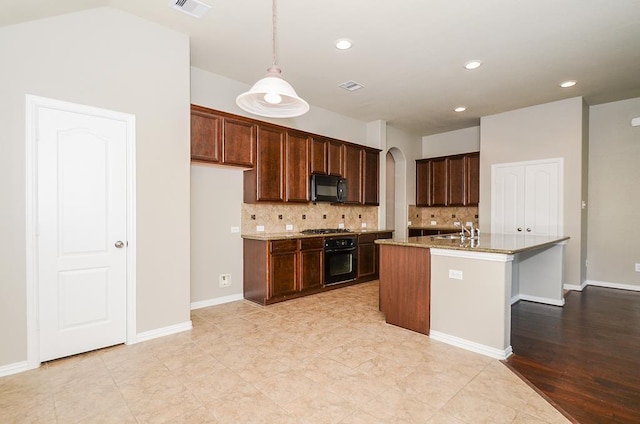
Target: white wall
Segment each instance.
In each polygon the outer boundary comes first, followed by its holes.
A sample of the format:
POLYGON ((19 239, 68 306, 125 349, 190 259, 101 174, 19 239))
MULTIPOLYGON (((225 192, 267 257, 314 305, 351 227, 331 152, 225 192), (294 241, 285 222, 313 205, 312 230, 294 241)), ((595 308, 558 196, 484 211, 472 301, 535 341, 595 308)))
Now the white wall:
POLYGON ((2 206, 0 260, 0 366, 25 361, 26 357, 25 178, 25 93, 129 113, 136 115, 137 159, 137 333, 184 323, 189 319, 189 39, 183 35, 111 8, 99 8, 72 14, 0 28, 0 79, 3 88, 0 97, 0 202, 2 206))
POLYGON ((491 213, 491 164, 516 162, 559 157, 564 158, 564 235, 571 237, 566 252, 565 284, 581 285, 585 274, 585 261, 583 245, 587 241, 582 238, 583 231, 581 203, 582 199, 584 175, 587 171, 583 167, 583 143, 585 139, 583 121, 585 105, 580 97, 568 99, 481 118, 479 227, 485 230, 490 230, 491 213))
POLYGON ((422 137, 422 158, 428 158, 446 156, 457 154, 480 151, 480 127, 477 126, 454 131, 422 137))
POLYGON ((627 100, 590 107, 589 175, 588 260, 587 278, 590 282, 614 284, 640 291, 640 273, 634 271, 635 263, 640 263, 640 226, 638 222, 640 207, 639 187, 640 179, 640 127, 631 127, 631 118, 640 117, 640 98, 627 100))

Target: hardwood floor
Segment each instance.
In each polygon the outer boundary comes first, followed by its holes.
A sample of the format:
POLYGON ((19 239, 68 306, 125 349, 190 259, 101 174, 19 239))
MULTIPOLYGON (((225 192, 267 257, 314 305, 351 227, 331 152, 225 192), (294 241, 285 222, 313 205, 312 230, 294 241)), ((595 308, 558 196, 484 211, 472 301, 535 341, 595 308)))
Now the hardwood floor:
POLYGON ((515 354, 506 361, 509 365, 554 402, 579 423, 640 423, 640 292, 636 292, 588 286, 581 292, 569 292, 564 308, 522 301, 512 305, 512 344, 515 354))

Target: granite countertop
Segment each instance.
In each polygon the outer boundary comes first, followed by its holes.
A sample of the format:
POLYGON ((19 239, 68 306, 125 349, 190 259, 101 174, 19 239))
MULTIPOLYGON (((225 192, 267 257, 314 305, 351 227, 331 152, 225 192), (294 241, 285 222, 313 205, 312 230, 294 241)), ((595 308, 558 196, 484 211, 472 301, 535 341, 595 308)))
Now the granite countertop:
POLYGON ((509 254, 513 254, 536 249, 568 240, 570 237, 556 236, 539 236, 520 234, 486 234, 482 233, 478 239, 471 240, 467 238, 461 241, 460 239, 443 239, 438 236, 433 236, 411 237, 401 240, 386 239, 382 240, 376 240, 375 243, 389 245, 457 250, 490 253, 509 254))
POLYGON ((438 230, 443 231, 441 230, 450 231, 460 231, 460 227, 459 226, 447 225, 410 225, 409 224, 408 229, 429 230, 438 230))
POLYGON ((256 240, 268 241, 273 240, 299 239, 306 238, 330 237, 339 236, 345 236, 365 234, 372 234, 389 232, 393 232, 393 230, 377 229, 364 229, 360 230, 351 230, 347 233, 310 234, 303 234, 299 232, 271 233, 260 233, 242 234, 242 238, 256 240))

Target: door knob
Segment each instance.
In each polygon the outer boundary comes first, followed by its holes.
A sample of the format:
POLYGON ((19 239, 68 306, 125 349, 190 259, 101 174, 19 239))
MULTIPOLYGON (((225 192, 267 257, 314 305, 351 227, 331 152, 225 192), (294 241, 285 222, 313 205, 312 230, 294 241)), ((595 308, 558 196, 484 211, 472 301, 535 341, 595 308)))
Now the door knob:
POLYGON ((116 241, 118 242, 114 242, 116 243, 114 244, 116 248, 122 248, 124 247, 124 243, 121 241, 116 241))
POLYGON ((521 232, 522 230, 521 226, 520 228, 519 226, 517 229, 518 232, 521 232))
POLYGON ((531 232, 532 231, 531 228, 527 228, 526 230, 527 232, 531 232))

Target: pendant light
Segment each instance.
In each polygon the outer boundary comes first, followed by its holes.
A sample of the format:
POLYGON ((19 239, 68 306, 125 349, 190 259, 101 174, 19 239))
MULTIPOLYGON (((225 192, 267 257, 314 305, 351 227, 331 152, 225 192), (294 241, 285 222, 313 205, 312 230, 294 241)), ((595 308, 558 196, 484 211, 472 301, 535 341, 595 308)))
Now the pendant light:
POLYGON ((273 64, 268 68, 265 77, 256 82, 249 91, 241 94, 236 98, 237 105, 242 109, 252 114, 266 117, 279 118, 289 118, 302 115, 309 110, 309 106, 307 102, 299 97, 291 85, 282 78, 281 73, 281 68, 277 65, 276 46, 276 0, 272 0, 273 46, 273 64))

